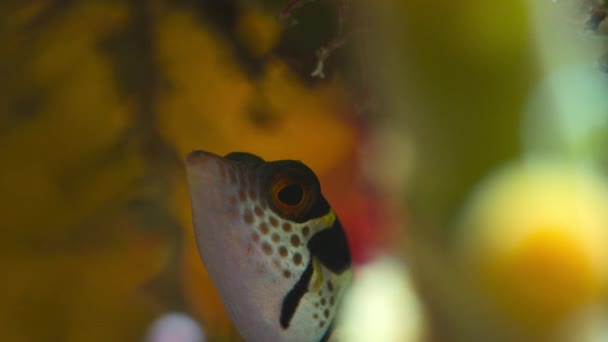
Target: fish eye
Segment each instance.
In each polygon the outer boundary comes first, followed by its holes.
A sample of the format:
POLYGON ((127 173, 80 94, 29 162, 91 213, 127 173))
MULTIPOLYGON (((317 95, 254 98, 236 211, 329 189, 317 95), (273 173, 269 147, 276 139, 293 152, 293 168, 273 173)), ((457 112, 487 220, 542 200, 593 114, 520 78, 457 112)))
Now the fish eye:
POLYGON ((297 206, 303 201, 304 197, 304 190, 302 186, 298 184, 292 183, 293 184, 288 184, 279 189, 277 193, 277 199, 283 204, 289 206, 297 206))

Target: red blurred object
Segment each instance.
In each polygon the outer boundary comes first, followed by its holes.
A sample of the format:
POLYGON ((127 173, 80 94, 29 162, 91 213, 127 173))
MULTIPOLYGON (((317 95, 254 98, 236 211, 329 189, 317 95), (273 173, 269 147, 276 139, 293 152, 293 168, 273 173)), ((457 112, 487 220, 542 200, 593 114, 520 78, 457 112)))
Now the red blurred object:
POLYGON ((390 247, 389 241, 398 234, 397 225, 393 224, 399 218, 394 215, 390 209, 389 203, 373 185, 360 174, 361 156, 359 150, 365 142, 366 124, 357 123, 358 134, 356 147, 341 161, 337 162, 333 168, 323 174, 319 175, 322 185, 323 191, 331 205, 336 212, 347 234, 354 264, 359 265, 370 260, 380 252, 390 247))

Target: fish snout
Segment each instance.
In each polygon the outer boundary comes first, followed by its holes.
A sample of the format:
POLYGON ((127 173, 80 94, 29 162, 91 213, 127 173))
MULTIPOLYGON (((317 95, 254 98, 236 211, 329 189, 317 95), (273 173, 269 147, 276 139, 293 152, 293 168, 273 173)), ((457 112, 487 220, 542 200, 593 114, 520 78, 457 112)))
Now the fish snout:
POLYGON ((200 150, 196 150, 189 153, 186 157, 186 169, 189 181, 191 184, 197 182, 203 181, 208 182, 214 182, 222 178, 225 173, 224 167, 225 169, 224 163, 221 157, 212 153, 200 150))
POLYGON ((215 159, 219 161, 220 157, 212 153, 201 150, 194 150, 187 154, 186 158, 186 162, 188 167, 205 164, 215 159))

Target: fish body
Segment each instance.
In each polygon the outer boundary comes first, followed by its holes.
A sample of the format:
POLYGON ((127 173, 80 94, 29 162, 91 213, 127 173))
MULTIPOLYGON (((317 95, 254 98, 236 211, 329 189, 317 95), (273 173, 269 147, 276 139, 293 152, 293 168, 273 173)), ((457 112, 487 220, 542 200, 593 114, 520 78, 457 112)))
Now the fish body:
POLYGON ((301 162, 288 160, 269 162, 249 153, 235 152, 222 157, 204 151, 194 151, 187 156, 187 170, 196 240, 201 258, 236 328, 246 341, 325 341, 331 334, 335 315, 344 291, 352 278, 350 253, 345 233, 337 217, 321 193, 320 185, 314 172, 301 162))

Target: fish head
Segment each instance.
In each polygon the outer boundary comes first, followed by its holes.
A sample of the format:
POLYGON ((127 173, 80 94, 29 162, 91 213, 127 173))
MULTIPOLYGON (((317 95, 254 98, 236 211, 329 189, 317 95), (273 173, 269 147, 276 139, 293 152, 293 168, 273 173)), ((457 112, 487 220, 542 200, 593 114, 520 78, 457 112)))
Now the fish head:
POLYGON ((268 162, 250 153, 234 152, 222 157, 208 152, 196 151, 187 156, 187 170, 196 240, 201 258, 218 291, 232 321, 243 337, 249 341, 318 341, 329 334, 338 303, 351 277, 349 249, 345 234, 335 214, 321 193, 319 181, 312 170, 299 161, 285 160, 268 162))

